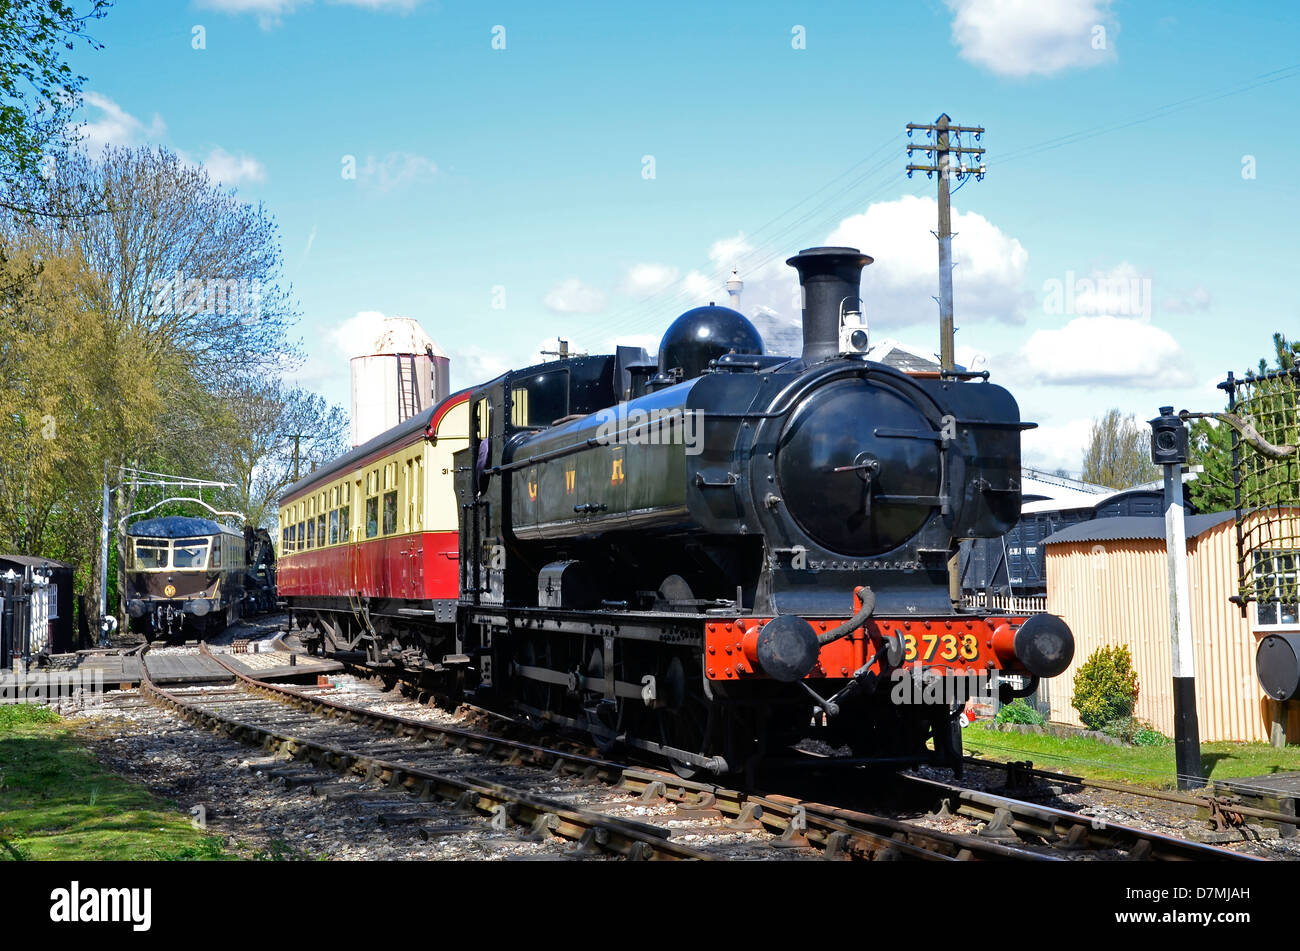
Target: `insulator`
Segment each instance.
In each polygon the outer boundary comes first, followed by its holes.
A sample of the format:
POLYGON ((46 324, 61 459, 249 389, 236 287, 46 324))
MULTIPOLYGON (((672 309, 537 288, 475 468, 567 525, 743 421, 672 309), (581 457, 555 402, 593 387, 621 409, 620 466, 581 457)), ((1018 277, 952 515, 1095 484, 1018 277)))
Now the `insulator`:
POLYGON ((910 180, 913 176, 913 171, 909 169, 907 172, 907 176, 910 180))
POLYGON ((911 128, 907 128, 907 136, 910 140, 911 139, 913 134, 913 130, 911 128))
POLYGON ((933 177, 933 173, 928 171, 927 174, 927 179, 932 179, 933 177))

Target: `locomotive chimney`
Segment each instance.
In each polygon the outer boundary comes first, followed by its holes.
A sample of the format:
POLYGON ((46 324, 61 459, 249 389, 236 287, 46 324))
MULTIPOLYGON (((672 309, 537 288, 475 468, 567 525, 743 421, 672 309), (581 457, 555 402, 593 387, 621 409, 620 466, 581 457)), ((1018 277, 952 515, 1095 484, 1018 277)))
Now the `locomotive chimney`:
POLYGON ((798 270, 803 299, 802 323, 803 337, 802 361, 807 365, 839 354, 839 323, 842 303, 847 311, 861 311, 860 296, 861 269, 874 260, 854 247, 817 247, 803 250, 785 262, 798 270))

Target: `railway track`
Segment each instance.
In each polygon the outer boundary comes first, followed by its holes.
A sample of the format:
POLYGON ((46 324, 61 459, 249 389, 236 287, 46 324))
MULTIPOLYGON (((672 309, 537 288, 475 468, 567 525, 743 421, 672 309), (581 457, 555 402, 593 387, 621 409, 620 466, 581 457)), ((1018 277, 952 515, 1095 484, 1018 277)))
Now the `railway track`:
POLYGON ((488 818, 495 830, 516 829, 534 837, 554 835, 577 842, 579 855, 598 853, 636 859, 754 858, 767 849, 781 849, 788 858, 957 861, 966 860, 1059 861, 1098 853, 1102 858, 1251 860, 1250 856, 937 781, 904 776, 911 798, 944 815, 961 815, 984 823, 978 835, 942 830, 922 822, 682 779, 665 771, 634 768, 573 749, 561 749, 371 709, 321 694, 319 690, 266 683, 243 674, 203 646, 202 652, 230 671, 234 688, 163 689, 149 682, 141 684, 141 694, 199 726, 265 749, 264 774, 286 785, 329 789, 329 776, 350 775, 381 784, 393 812, 375 811, 378 821, 420 823, 448 809, 488 818), (631 821, 612 813, 637 807, 645 816, 631 821))
MULTIPOLYGON (((1206 821, 1214 831, 1244 827, 1249 820, 1296 826, 1300 826, 1300 816, 1248 805, 1228 797, 1158 789, 1110 780, 1095 779, 1066 773, 1036 769, 1030 761, 1004 761, 968 756, 963 759, 970 766, 1001 771, 1006 774, 1006 785, 1009 790, 1028 788, 1036 781, 1055 787, 1075 787, 1110 791, 1148 800, 1156 800, 1194 808, 1204 812, 1206 821)), ((1225 784, 1231 788, 1230 780, 1225 784)))
MULTIPOLYGON (((969 859, 1039 859, 1043 857, 1004 843, 947 833, 883 817, 845 812, 838 818, 789 798, 769 797, 682 781, 673 774, 633 768, 586 755, 367 709, 304 689, 257 681, 224 664, 236 683, 234 688, 163 689, 151 683, 142 683, 141 694, 194 724, 266 750, 266 773, 288 785, 325 786, 328 772, 349 774, 382 783, 391 794, 404 794, 424 811, 400 818, 412 822, 452 805, 490 818, 496 828, 525 827, 531 835, 555 834, 577 841, 581 850, 635 858, 753 858, 780 848, 784 857, 951 861, 969 859), (586 793, 584 803, 531 791, 538 783, 566 779, 586 793), (631 803, 650 814, 644 821, 626 821, 609 813, 631 803), (725 843, 700 847, 679 842, 694 829, 696 840, 708 840, 701 827, 725 843)), ((203 650, 220 664, 222 656, 203 650)))
POLYGON ((1128 825, 1117 823, 956 784, 918 776, 906 775, 898 777, 904 793, 930 808, 937 808, 941 814, 966 816, 985 823, 980 834, 1016 841, 1039 840, 1052 848, 1119 853, 1131 860, 1175 861, 1264 861, 1259 857, 1128 825))

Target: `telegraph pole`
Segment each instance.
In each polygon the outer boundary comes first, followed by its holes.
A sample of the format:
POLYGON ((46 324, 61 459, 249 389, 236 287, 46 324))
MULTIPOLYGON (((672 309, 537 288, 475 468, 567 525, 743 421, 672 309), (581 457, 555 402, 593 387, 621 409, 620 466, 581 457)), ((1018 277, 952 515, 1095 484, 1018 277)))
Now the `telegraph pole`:
POLYGON ((953 370, 955 366, 951 239, 950 174, 956 174, 960 181, 969 173, 981 181, 985 173, 983 161, 984 148, 963 146, 960 139, 963 133, 972 134, 977 143, 983 135, 984 128, 953 125, 946 112, 930 124, 909 123, 906 130, 909 138, 917 131, 925 131, 928 141, 923 144, 907 144, 909 163, 906 167, 909 179, 917 171, 924 171, 930 179, 938 172, 938 214, 939 294, 941 333, 940 348, 941 370, 953 370), (914 150, 924 150, 927 159, 933 159, 934 164, 914 164, 910 161, 914 150), (967 166, 964 161, 966 155, 972 156, 977 165, 967 166), (950 163, 955 156, 956 168, 950 163))
MULTIPOLYGON (((982 146, 962 146, 961 134, 971 134, 978 143, 984 131, 983 127, 966 127, 953 125, 949 116, 944 112, 931 124, 908 123, 907 134, 910 140, 916 131, 925 131, 928 142, 921 144, 907 144, 909 163, 906 167, 909 179, 917 171, 924 171, 930 179, 938 172, 938 232, 940 331, 940 372, 955 370, 951 238, 950 173, 955 173, 960 181, 969 173, 981 181, 985 173, 982 146), (923 150, 927 159, 932 159, 934 164, 915 164, 911 161, 913 150, 923 150), (964 161, 966 155, 972 156, 977 165, 967 166, 964 161), (951 158, 956 156, 956 169, 951 168, 951 158)), ((961 605, 960 552, 954 547, 948 562, 949 598, 955 610, 961 605)))

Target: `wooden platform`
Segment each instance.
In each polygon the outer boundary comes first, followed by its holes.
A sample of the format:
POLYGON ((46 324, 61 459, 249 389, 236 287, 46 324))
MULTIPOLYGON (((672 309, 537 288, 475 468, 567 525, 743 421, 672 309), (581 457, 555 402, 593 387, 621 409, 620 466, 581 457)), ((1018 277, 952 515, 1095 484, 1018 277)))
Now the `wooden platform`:
MULTIPOLYGON (((55 669, 30 671, 20 674, 0 670, 0 703, 45 702, 75 695, 78 690, 96 692, 137 687, 141 679, 141 659, 139 655, 87 652, 55 657, 55 669)), ((222 659, 246 675, 257 679, 270 681, 312 676, 340 671, 344 665, 339 662, 283 649, 256 652, 221 654, 222 659)), ((200 654, 150 653, 143 658, 151 678, 158 686, 229 682, 233 676, 214 660, 200 654)))
POLYGON ((342 670, 344 665, 337 661, 285 650, 274 650, 255 653, 222 654, 222 659, 248 676, 261 680, 274 680, 336 672, 342 670))

